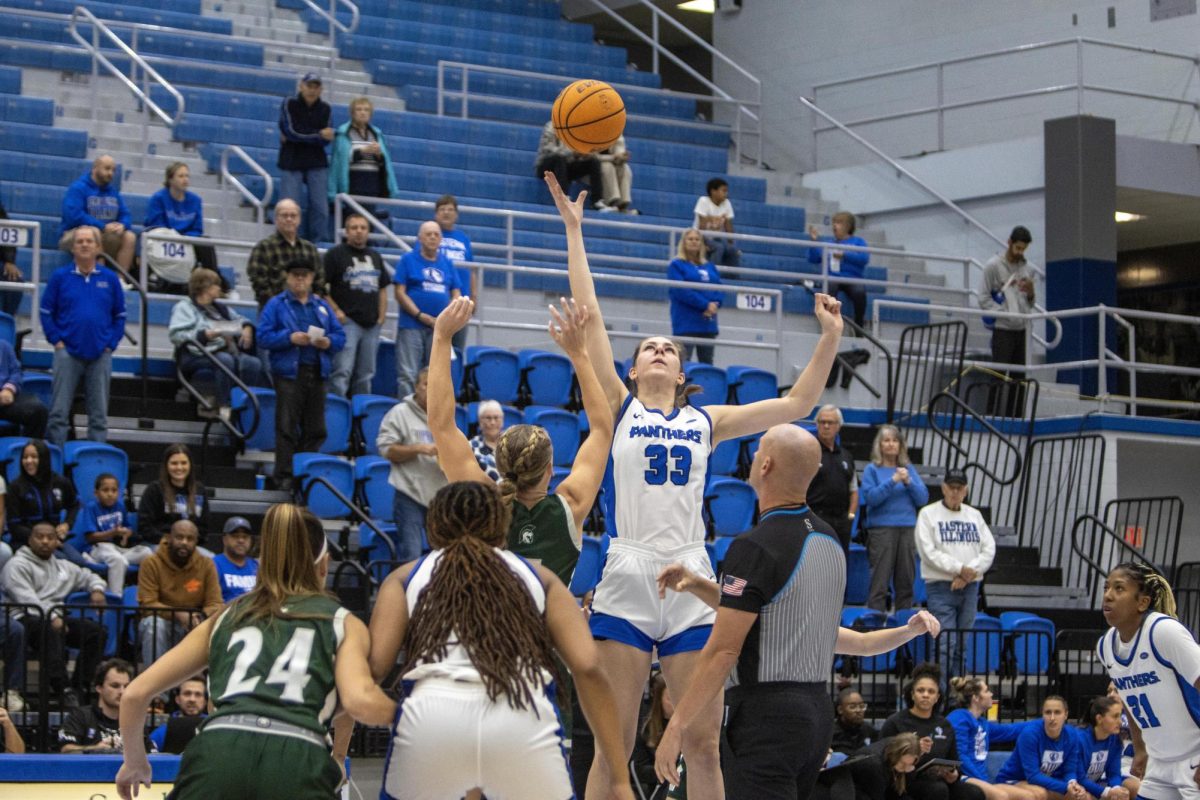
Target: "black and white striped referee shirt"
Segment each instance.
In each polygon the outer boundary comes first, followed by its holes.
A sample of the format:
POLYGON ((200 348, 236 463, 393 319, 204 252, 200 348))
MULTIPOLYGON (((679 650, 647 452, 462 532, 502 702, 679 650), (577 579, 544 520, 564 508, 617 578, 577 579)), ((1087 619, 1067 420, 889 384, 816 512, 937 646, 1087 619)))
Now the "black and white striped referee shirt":
POLYGON ((759 614, 744 643, 730 685, 745 687, 771 682, 822 682, 828 679, 833 658, 846 584, 846 560, 838 539, 832 528, 803 505, 779 507, 762 514, 758 525, 738 537, 731 545, 724 560, 721 581, 721 606, 759 614))

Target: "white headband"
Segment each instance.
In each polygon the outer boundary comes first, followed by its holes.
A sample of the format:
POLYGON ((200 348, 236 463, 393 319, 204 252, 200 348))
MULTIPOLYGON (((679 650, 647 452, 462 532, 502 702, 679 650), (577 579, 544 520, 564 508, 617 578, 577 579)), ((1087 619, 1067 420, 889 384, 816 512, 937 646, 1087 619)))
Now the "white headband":
POLYGON ((320 551, 314 560, 314 564, 318 564, 324 558, 328 551, 328 538, 324 536, 322 538, 322 543, 320 551))

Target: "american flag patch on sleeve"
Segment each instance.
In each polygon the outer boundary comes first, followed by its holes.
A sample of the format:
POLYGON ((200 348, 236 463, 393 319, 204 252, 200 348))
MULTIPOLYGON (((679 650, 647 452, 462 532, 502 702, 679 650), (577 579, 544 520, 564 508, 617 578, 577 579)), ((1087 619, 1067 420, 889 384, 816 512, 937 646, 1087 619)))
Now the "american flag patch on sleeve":
POLYGON ((722 577, 722 594, 730 596, 741 596, 746 588, 747 583, 746 579, 738 578, 727 574, 722 577))

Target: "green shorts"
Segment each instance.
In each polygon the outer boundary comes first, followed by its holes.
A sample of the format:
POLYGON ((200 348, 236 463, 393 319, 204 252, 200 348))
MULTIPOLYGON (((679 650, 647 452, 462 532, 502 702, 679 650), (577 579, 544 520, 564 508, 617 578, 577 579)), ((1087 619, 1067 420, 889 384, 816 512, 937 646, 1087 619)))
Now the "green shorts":
POLYGON ((328 751, 312 743, 291 737, 237 730, 202 730, 188 745, 183 754, 178 775, 168 800, 275 800, 330 800, 335 797, 343 775, 328 751))

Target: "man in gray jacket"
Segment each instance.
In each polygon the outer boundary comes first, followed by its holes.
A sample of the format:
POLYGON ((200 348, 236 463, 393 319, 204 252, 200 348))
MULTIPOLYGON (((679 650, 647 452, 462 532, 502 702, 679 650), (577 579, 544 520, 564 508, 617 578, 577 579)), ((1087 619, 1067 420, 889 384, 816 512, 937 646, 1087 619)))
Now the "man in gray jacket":
POLYGON ((91 605, 105 605, 105 580, 96 573, 54 556, 60 542, 53 525, 42 521, 33 527, 28 544, 20 548, 4 568, 0 581, 9 602, 30 607, 14 612, 24 627, 32 647, 36 649, 44 642, 44 659, 41 663, 41 678, 53 695, 61 695, 63 708, 80 706, 79 690, 84 690, 102 656, 107 630, 95 621, 75 616, 65 617, 60 606, 72 592, 89 591, 91 605), (74 675, 68 687, 66 646, 80 648, 74 675))
MULTIPOLYGON (((995 255, 984 266, 983 286, 977 294, 980 309, 1028 314, 1034 310, 1035 294, 1033 265, 1025 259, 1024 254, 1033 238, 1027 227, 1017 225, 1010 234, 1006 251, 995 255)), ((1000 317, 993 320, 992 335, 992 362, 1024 365, 1026 361, 1026 319, 1000 317)), ((1014 387, 1009 387, 1007 402, 1000 404, 993 399, 989 403, 988 413, 1004 413, 1009 417, 1024 409, 1023 399, 1014 387)), ((1021 380, 1025 376, 1022 370, 1011 370, 1006 373, 1010 380, 1021 380)))
POLYGON ((395 490, 393 516, 397 531, 397 559, 403 563, 420 557, 427 508, 435 493, 448 483, 437 462, 437 450, 427 423, 427 397, 428 367, 418 373, 413 393, 392 408, 383 418, 376 442, 379 453, 392 463, 389 482, 395 490))

